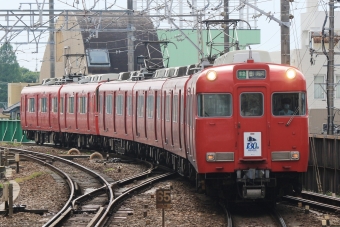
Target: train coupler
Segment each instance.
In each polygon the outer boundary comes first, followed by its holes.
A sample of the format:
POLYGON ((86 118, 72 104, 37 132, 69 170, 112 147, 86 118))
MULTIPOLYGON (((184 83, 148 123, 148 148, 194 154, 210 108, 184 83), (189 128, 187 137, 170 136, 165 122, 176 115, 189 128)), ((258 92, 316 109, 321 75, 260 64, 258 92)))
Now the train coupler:
POLYGON ((261 199, 265 198, 265 191, 266 193, 265 187, 264 185, 260 185, 254 186, 255 185, 250 186, 248 185, 243 185, 242 192, 244 193, 242 194, 244 199, 261 199))

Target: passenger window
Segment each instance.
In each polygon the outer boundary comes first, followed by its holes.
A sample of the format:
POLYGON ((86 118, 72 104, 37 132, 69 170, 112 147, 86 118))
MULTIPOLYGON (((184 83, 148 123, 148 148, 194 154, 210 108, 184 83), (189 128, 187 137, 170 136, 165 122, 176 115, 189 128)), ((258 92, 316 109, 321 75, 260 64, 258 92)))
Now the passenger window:
POLYGON ((272 97, 272 114, 275 116, 281 116, 290 115, 288 116, 297 115, 305 115, 306 113, 306 97, 305 93, 301 92, 297 92, 293 93, 274 93, 272 97))
POLYGON ((240 115, 244 117, 255 116, 262 116, 263 114, 263 94, 261 93, 242 93, 240 97, 241 106, 240 115))
POLYGON ((199 95, 198 96, 198 101, 197 105, 198 109, 198 116, 201 117, 227 117, 232 115, 232 103, 231 94, 201 94, 199 95))

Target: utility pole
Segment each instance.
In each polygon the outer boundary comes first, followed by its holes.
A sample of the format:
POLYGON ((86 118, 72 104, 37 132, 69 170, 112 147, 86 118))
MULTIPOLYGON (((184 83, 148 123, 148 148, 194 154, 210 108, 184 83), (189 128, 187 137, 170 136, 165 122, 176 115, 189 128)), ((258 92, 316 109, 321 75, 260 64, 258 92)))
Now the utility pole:
MULTIPOLYGON (((224 37, 224 41, 225 53, 229 52, 230 51, 229 42, 229 27, 227 23, 226 26, 224 37)), ((228 20, 229 18, 229 0, 224 0, 224 9, 225 11, 224 20, 228 20)))
POLYGON ((134 41, 132 20, 133 8, 133 1, 131 0, 127 0, 128 10, 129 10, 128 15, 129 15, 128 22, 127 42, 128 44, 128 71, 134 71, 134 41))
MULTIPOLYGON (((290 30, 289 26, 285 26, 281 25, 281 64, 285 64, 290 65, 290 30)), ((289 11, 290 7, 289 5, 290 1, 288 0, 281 0, 281 21, 284 22, 289 23, 289 11)))
POLYGON ((329 50, 328 54, 327 75, 327 100, 328 116, 327 120, 328 126, 327 130, 328 130, 327 134, 332 136, 334 132, 333 128, 334 128, 334 88, 335 87, 334 80, 334 0, 330 0, 329 5, 329 50))
POLYGON ((55 78, 55 51, 54 32, 54 0, 49 0, 49 31, 50 49, 50 78, 55 78))

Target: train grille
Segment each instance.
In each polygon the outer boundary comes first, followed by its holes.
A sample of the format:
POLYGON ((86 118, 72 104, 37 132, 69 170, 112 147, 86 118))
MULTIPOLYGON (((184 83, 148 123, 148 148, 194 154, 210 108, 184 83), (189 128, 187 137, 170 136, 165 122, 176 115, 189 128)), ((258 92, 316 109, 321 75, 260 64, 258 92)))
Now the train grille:
POLYGON ((216 155, 216 161, 234 161, 234 153, 232 152, 217 152, 216 155))

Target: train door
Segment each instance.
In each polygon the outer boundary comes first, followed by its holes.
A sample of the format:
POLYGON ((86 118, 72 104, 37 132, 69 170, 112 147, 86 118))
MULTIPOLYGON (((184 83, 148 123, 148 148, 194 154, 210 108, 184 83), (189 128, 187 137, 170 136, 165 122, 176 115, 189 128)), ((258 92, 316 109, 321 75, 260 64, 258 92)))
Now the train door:
POLYGON ((86 112, 86 117, 87 115, 86 120, 87 118, 86 124, 87 122, 87 127, 86 127, 89 132, 90 128, 90 93, 87 93, 86 104, 85 108, 86 112))
POLYGON ((113 92, 112 103, 112 109, 113 125, 113 129, 114 133, 117 133, 116 126, 117 110, 117 95, 116 91, 113 92))
POLYGON ((67 110, 68 112, 67 107, 67 102, 68 104, 67 98, 67 94, 65 94, 64 97, 63 109, 62 111, 64 115, 64 128, 67 128, 67 110))
POLYGON ((28 101, 27 95, 25 95, 24 98, 24 106, 22 108, 23 111, 21 112, 24 113, 24 121, 25 127, 29 126, 27 124, 27 112, 29 111, 28 104, 27 99, 28 101))
POLYGON ((128 110, 127 112, 128 107, 127 105, 128 93, 126 90, 124 93, 123 101, 124 99, 123 103, 123 107, 122 111, 123 109, 124 119, 124 132, 126 136, 127 134, 127 116, 128 112, 127 114, 128 110))
POLYGON ((267 119, 268 117, 265 111, 266 99, 266 87, 239 87, 237 90, 237 99, 235 111, 237 115, 237 119, 236 126, 237 130, 238 140, 237 144, 239 152, 238 151, 240 161, 254 160, 257 161, 265 161, 267 156, 266 154, 267 140, 267 132, 268 128, 267 125, 267 119))
POLYGON ((158 114, 158 110, 157 110, 159 103, 157 102, 158 100, 158 91, 155 91, 154 95, 153 104, 154 102, 153 106, 154 104, 153 113, 154 113, 153 116, 154 132, 155 141, 159 140, 157 138, 157 117, 156 115, 158 114))
POLYGON ((36 95, 36 115, 37 123, 37 127, 41 127, 39 126, 40 124, 40 119, 39 114, 40 108, 39 110, 40 106, 39 103, 40 105, 40 100, 38 95, 36 95))
POLYGON ((76 130, 78 130, 78 110, 79 96, 77 92, 74 98, 74 108, 75 124, 76 130))
POLYGON ((106 131, 107 127, 106 129, 106 115, 107 115, 105 111, 106 111, 106 105, 107 93, 105 92, 103 92, 103 100, 102 104, 103 103, 101 111, 102 113, 103 126, 103 130, 106 131))
POLYGON ((48 101, 47 99, 48 105, 47 103, 48 107, 47 110, 48 116, 48 120, 49 128, 51 128, 51 118, 52 110, 51 106, 52 108, 51 102, 52 104, 51 94, 48 95, 48 101))

